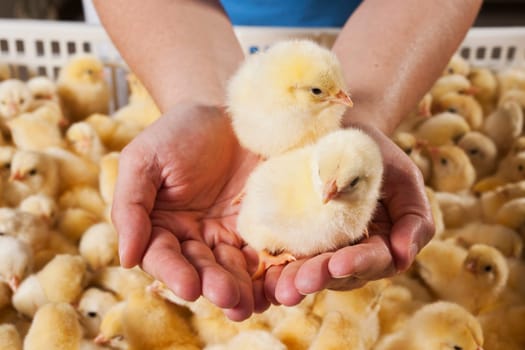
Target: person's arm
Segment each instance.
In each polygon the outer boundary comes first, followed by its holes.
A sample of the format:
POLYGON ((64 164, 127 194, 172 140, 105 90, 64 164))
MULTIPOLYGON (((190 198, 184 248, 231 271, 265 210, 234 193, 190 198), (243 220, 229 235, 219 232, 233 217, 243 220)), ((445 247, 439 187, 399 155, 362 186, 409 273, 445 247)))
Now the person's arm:
POLYGON ((156 101, 163 113, 169 110, 179 102, 188 101, 210 106, 222 106, 224 102, 224 93, 227 80, 237 67, 244 56, 229 20, 218 1, 208 0, 162 0, 154 1, 132 0, 93 0, 101 21, 118 49, 133 72, 141 79, 156 101))
POLYGON ((342 62, 354 105, 347 115, 349 121, 373 125, 389 135, 403 118, 410 112, 439 76, 471 26, 480 8, 482 0, 452 1, 430 0, 425 1, 415 0, 365 0, 346 23, 334 44, 333 49, 342 62))

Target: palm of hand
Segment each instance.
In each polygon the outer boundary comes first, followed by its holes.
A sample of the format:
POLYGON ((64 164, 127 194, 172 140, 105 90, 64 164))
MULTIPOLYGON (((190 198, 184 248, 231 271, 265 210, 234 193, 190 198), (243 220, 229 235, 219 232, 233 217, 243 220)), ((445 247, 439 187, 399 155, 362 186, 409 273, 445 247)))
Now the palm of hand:
POLYGON ((117 185, 115 206, 124 202, 137 203, 140 218, 132 217, 133 211, 115 207, 112 212, 121 240, 126 240, 123 257, 123 265, 133 265, 140 262, 145 270, 168 285, 179 296, 191 300, 202 294, 219 306, 230 309, 228 316, 237 319, 246 318, 254 309, 253 288, 248 271, 256 262, 256 257, 246 249, 242 249, 242 243, 234 231, 239 206, 231 206, 232 199, 242 191, 246 178, 257 163, 257 157, 242 149, 237 142, 227 117, 217 109, 181 106, 164 116, 135 139, 121 154, 119 173, 132 169, 133 176, 125 176, 137 186, 137 178, 143 198, 137 199, 130 194, 122 201, 122 196, 128 186, 123 181, 117 185))

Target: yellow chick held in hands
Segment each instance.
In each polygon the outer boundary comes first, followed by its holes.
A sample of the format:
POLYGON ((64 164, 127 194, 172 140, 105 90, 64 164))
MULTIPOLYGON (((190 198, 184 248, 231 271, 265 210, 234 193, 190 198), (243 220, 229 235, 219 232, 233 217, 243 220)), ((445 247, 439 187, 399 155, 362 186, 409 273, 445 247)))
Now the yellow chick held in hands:
POLYGON ((376 208, 382 181, 383 166, 381 153, 376 143, 365 133, 357 129, 344 129, 329 134, 319 140, 317 144, 298 149, 269 159, 254 170, 247 182, 237 224, 240 235, 248 244, 261 253, 259 268, 254 277, 262 274, 269 265, 281 263, 299 257, 305 257, 332 250, 357 242, 367 233, 367 226, 376 208))
POLYGON ((313 142, 320 137, 341 127, 342 116, 346 108, 353 105, 347 91, 339 61, 333 53, 313 42, 305 40, 279 42, 264 52, 248 57, 230 80, 227 91, 227 104, 235 132, 241 144, 251 151, 264 157, 269 157, 313 142))

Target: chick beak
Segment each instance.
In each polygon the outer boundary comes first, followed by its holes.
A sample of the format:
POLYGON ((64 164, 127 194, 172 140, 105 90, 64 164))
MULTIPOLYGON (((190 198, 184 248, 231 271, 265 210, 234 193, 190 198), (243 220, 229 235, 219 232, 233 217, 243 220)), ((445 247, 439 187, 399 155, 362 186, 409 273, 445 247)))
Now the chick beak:
POLYGON ((326 183, 323 189, 323 199, 322 197, 323 205, 327 203, 331 200, 337 197, 339 193, 336 182, 336 180, 335 179, 326 183))
POLYGON ((348 107, 353 107, 353 102, 350 97, 348 93, 342 90, 341 90, 334 95, 336 96, 330 97, 329 96, 328 100, 333 103, 336 103, 344 105, 348 107))
POLYGON ((70 125, 69 120, 65 118, 61 118, 58 123, 59 127, 64 128, 70 125))
POLYGON ((14 115, 16 115, 17 114, 19 110, 17 104, 13 102, 12 102, 8 104, 8 113, 14 115))
POLYGON ((95 344, 101 345, 105 345, 109 343, 109 340, 102 334, 98 334, 93 341, 94 341, 95 344))
POLYGON ((472 273, 475 273, 476 271, 477 263, 475 261, 471 260, 465 263, 465 266, 466 270, 472 273))
POLYGON ((8 284, 14 293, 15 292, 16 292, 20 284, 20 278, 17 276, 13 276, 8 280, 8 284))
POLYGON ((16 172, 10 175, 9 179, 10 182, 15 181, 20 181, 24 179, 24 175, 19 172, 16 172))

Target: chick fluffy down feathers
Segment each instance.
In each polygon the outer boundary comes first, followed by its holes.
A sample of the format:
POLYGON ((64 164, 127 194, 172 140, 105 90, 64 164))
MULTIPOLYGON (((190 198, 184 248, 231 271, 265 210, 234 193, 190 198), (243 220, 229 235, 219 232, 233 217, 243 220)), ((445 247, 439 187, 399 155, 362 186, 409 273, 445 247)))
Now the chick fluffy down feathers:
POLYGON ((341 120, 345 109, 344 105, 320 101, 324 97, 332 96, 346 89, 340 65, 335 55, 330 51, 311 41, 282 41, 264 52, 249 56, 230 80, 227 91, 227 106, 232 119, 234 129, 242 145, 255 153, 268 157, 312 142, 327 133, 340 128, 341 120), (322 93, 315 97, 310 90, 317 87, 322 93))
POLYGON ((22 350, 22 341, 20 335, 17 330, 15 326, 11 324, 2 324, 0 327, 0 349, 11 350, 22 350))
POLYGON ((380 151, 376 143, 362 131, 355 129, 345 129, 328 134, 315 145, 302 148, 271 158, 259 166, 251 175, 245 187, 246 192, 238 218, 238 229, 241 236, 250 245, 258 251, 266 249, 270 253, 280 252, 284 249, 295 256, 309 256, 350 244, 361 238, 376 207, 382 179, 383 165, 380 151), (323 205, 323 188, 332 181, 340 195, 323 205))

